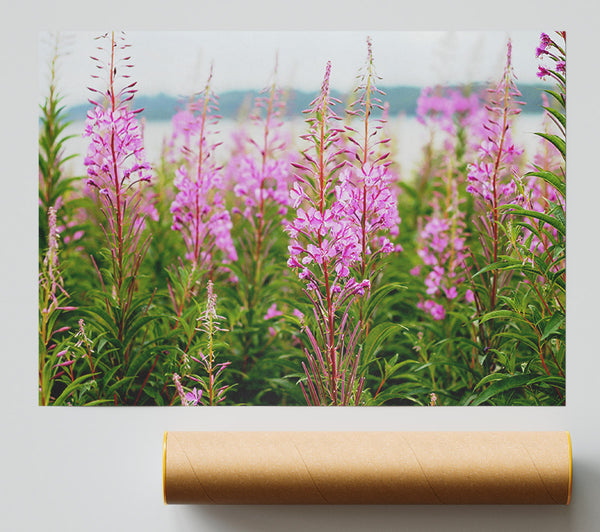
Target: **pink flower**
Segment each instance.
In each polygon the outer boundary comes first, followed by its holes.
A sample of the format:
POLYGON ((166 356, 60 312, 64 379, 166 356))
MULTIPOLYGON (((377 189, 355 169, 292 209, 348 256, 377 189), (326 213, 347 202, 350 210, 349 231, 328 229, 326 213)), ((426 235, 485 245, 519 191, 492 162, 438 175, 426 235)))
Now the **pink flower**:
POLYGON ((197 406, 198 404, 201 400, 202 394, 202 390, 198 390, 195 386, 192 391, 185 394, 186 399, 189 406, 197 406))
POLYGON ((174 384, 181 401, 182 406, 188 406, 188 402, 186 394, 181 383, 181 378, 177 373, 173 373, 172 378, 174 384))
POLYGON ((225 209, 224 200, 220 192, 223 188, 223 179, 220 167, 214 163, 214 152, 219 143, 210 142, 209 128, 217 123, 216 111, 218 107, 216 96, 210 91, 211 71, 206 87, 197 100, 190 102, 178 125, 181 129, 177 134, 184 137, 181 151, 186 161, 176 172, 174 184, 178 192, 171 205, 173 220, 172 229, 181 232, 187 249, 186 258, 196 264, 200 263, 207 267, 215 262, 213 256, 216 250, 220 251, 224 262, 237 261, 237 253, 231 237, 232 224, 229 212, 225 209))
POLYGON ((447 134, 446 141, 448 150, 453 152, 455 148, 457 129, 462 128, 470 136, 477 138, 482 137, 481 125, 485 119, 485 110, 478 94, 474 93, 466 94, 462 91, 457 89, 444 87, 424 87, 417 101, 417 120, 424 125, 437 126, 447 134))
POLYGON ((485 126, 488 133, 485 139, 481 142, 478 155, 478 160, 468 166, 468 182, 467 191, 480 199, 485 203, 493 205, 495 210, 500 205, 508 203, 513 200, 514 190, 510 188, 513 173, 517 167, 517 159, 523 152, 522 148, 515 146, 511 138, 511 123, 514 116, 520 113, 519 105, 523 104, 515 99, 521 96, 516 86, 514 74, 511 63, 511 42, 508 40, 507 55, 507 60, 503 76, 495 89, 491 90, 492 96, 491 104, 487 106, 488 114, 485 126))
POLYGON ((267 320, 283 315, 283 313, 277 309, 277 304, 273 303, 269 308, 263 319, 267 320))
POLYGON ((256 221, 257 241, 262 241, 261 235, 265 227, 264 216, 269 205, 279 205, 278 216, 286 215, 291 195, 288 188, 293 179, 291 163, 295 161, 295 153, 287 148, 290 142, 289 133, 284 130, 281 116, 285 107, 281 89, 273 82, 271 86, 264 90, 255 100, 251 118, 259 133, 253 137, 245 131, 235 137, 236 147, 226 167, 226 176, 236 195, 245 207, 239 211, 251 222, 256 221))
POLYGON ((335 188, 336 196, 343 216, 339 221, 351 229, 360 247, 358 251, 365 249, 367 254, 378 253, 388 254, 396 250, 388 238, 382 238, 382 233, 390 232, 396 236, 399 232, 400 218, 398 212, 397 200, 390 181, 386 166, 362 167, 360 171, 346 166, 340 174, 339 183, 335 188))
MULTIPOLYGON (((448 194, 445 198, 438 194, 432 203, 433 213, 426 221, 425 226, 419 235, 419 245, 417 252, 428 271, 425 280, 426 292, 429 296, 451 300, 457 297, 460 285, 465 281, 465 260, 469 252, 465 247, 465 230, 464 213, 460 211, 457 182, 453 180, 444 184, 448 194)), ((436 302, 431 299, 427 305, 423 307, 437 320, 442 315, 443 301, 436 302)))
POLYGON ((440 304, 436 303, 431 300, 426 300, 423 306, 425 310, 430 313, 432 317, 436 320, 444 320, 446 315, 444 307, 440 304))
POLYGON ((85 126, 84 135, 90 138, 87 155, 84 162, 87 167, 88 179, 88 184, 102 192, 108 206, 116 206, 118 195, 120 200, 131 188, 133 184, 140 182, 150 182, 150 164, 145 161, 143 145, 138 123, 134 112, 130 111, 124 104, 117 102, 113 108, 105 108, 98 104, 88 112, 85 126))
MULTIPOLYGON (((129 45, 120 43, 113 33, 100 38, 108 40, 107 61, 103 62, 93 57, 99 70, 109 72, 108 86, 101 89, 90 88, 96 99, 90 101, 94 106, 87 114, 84 136, 89 138, 89 144, 84 163, 87 168, 87 185, 98 193, 98 199, 102 206, 101 211, 106 222, 103 227, 111 257, 115 285, 122 286, 124 280, 135 278, 139 270, 145 250, 142 235, 145 223, 144 209, 147 201, 144 191, 151 179, 151 168, 145 157, 141 130, 136 117, 138 111, 131 110, 131 102, 136 91, 127 71, 132 65, 123 62, 119 56, 129 45), (132 260, 122 260, 129 256, 132 260)), ((130 303, 134 293, 132 289, 126 297, 129 301, 119 301, 123 308, 130 303)))

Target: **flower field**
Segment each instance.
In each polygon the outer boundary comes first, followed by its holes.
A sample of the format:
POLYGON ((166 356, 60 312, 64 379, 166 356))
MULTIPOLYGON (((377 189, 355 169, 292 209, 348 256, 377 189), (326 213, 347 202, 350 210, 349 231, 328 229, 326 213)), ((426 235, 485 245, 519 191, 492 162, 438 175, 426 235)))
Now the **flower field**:
POLYGON ((503 67, 489 86, 439 85, 424 87, 416 103, 416 118, 430 138, 411 169, 398 164, 398 141, 389 128, 390 114, 371 39, 364 42, 364 56, 356 59, 357 82, 344 102, 329 87, 336 63, 324 63, 321 87, 303 115, 300 135, 291 126, 287 88, 279 86, 276 64, 269 85, 257 96, 226 137, 218 133, 221 120, 212 67, 203 88, 183 101, 173 118, 158 161, 149 161, 144 145, 144 112, 136 106, 135 59, 125 34, 112 32, 97 38, 97 53, 90 61, 89 109, 83 131, 85 176, 69 173, 68 125, 57 66, 62 56, 58 43, 50 63, 50 81, 41 110, 39 144, 39 401, 41 405, 365 405, 565 405, 566 127, 566 38, 564 32, 543 33, 533 54, 538 58, 537 76, 548 83, 543 95, 544 124, 524 149, 513 132, 523 106, 512 60, 512 42, 507 40, 503 67))

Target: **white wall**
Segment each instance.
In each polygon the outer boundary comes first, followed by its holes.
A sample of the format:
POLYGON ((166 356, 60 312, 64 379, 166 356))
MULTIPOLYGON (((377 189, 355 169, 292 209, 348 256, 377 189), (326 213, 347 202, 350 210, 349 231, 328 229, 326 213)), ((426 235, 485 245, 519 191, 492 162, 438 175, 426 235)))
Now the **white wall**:
POLYGON ((539 1, 497 0, 492 4, 470 0, 410 2, 301 0, 293 3, 248 1, 195 2, 191 8, 179 0, 131 4, 108 0, 96 2, 93 10, 84 2, 62 0, 44 4, 27 1, 3 6, 0 87, 3 109, 0 119, 1 313, 0 326, 2 434, 0 438, 0 529, 10 531, 211 531, 380 530, 439 531, 591 531, 600 529, 600 472, 598 386, 600 291, 598 282, 600 177, 597 167, 600 116, 598 101, 597 9, 588 1, 539 1), (568 108, 568 239, 567 406, 560 408, 393 408, 367 409, 247 408, 188 409, 128 408, 41 408, 36 406, 37 342, 37 210, 36 197, 37 89, 36 32, 48 29, 112 29, 235 28, 344 29, 568 29, 568 108), (187 507, 162 505, 161 452, 163 430, 268 430, 570 430, 573 438, 574 466, 573 498, 570 507, 424 507, 187 507))

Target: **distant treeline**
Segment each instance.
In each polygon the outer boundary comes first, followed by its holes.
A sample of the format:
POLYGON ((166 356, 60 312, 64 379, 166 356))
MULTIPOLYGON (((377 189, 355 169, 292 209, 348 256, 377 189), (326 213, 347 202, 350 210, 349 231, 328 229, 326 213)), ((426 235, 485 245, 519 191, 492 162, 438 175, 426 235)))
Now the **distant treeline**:
MULTIPOLYGON (((184 106, 186 100, 162 93, 154 96, 137 95, 135 99, 135 108, 143 108, 143 116, 149 121, 170 120, 174 114, 184 106)), ((381 88, 386 93, 381 99, 389 103, 389 116, 393 117, 402 114, 409 116, 415 116, 418 98, 422 89, 414 86, 399 86, 395 87, 381 88)), ((253 90, 237 90, 224 92, 219 94, 219 114, 224 118, 234 119, 239 117, 243 118, 251 111, 254 99, 259 93, 253 90)), ((521 100, 525 103, 522 113, 541 113, 542 99, 542 92, 549 86, 544 84, 522 84, 518 86, 522 94, 521 100)), ((303 110, 307 109, 316 93, 307 92, 291 89, 286 92, 286 116, 300 116, 303 110)), ((84 120, 87 112, 92 104, 82 104, 68 108, 68 118, 73 121, 84 120)), ((350 101, 350 95, 332 91, 332 95, 342 101, 345 107, 350 101)), ((473 85, 468 90, 477 91, 482 89, 483 85, 473 85)))

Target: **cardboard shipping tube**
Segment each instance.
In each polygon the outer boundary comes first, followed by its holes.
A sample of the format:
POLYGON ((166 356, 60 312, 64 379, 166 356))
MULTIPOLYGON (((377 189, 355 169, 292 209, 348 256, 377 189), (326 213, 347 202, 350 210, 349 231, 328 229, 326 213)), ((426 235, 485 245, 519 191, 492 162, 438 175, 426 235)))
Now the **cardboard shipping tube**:
POLYGON ((164 435, 163 458, 163 483, 165 503, 194 504, 568 504, 570 500, 572 469, 571 446, 569 432, 168 432, 164 435))

